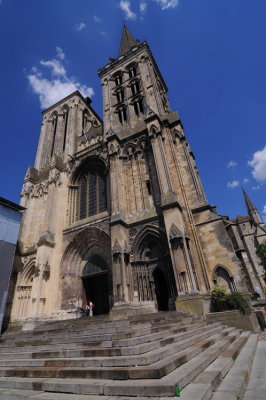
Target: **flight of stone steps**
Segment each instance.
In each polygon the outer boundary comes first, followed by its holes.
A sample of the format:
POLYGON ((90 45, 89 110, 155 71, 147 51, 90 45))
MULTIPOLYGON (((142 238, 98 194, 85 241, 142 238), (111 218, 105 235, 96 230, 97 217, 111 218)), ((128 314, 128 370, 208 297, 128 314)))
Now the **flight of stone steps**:
POLYGON ((132 317, 122 321, 111 321, 106 317, 98 317, 44 323, 33 331, 25 332, 10 329, 0 337, 0 399, 33 399, 74 400, 78 399, 97 400, 127 399, 133 397, 159 399, 170 399, 179 394, 181 399, 188 400, 227 399, 225 394, 237 381, 242 391, 246 383, 250 366, 257 343, 257 336, 250 333, 216 323, 212 324, 187 314, 173 311, 132 317), (235 370, 236 378, 231 383, 226 381, 235 370))

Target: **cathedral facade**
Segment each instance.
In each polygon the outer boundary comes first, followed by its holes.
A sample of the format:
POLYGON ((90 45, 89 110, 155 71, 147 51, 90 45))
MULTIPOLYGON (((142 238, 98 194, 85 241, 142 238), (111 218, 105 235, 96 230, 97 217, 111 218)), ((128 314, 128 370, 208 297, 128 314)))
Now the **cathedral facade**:
POLYGON ((208 203, 200 180, 193 153, 187 140, 178 113, 171 110, 167 96, 167 87, 147 43, 135 40, 124 26, 118 57, 99 70, 103 92, 103 122, 91 106, 91 101, 76 91, 44 111, 35 167, 29 167, 23 185, 21 205, 26 208, 19 239, 19 248, 14 267, 15 292, 10 321, 23 321, 33 318, 66 318, 80 306, 90 300, 95 304, 94 311, 96 315, 110 313, 114 318, 131 314, 175 309, 181 299, 204 299, 214 285, 225 286, 227 290, 263 294, 263 273, 256 255, 256 246, 266 240, 266 230, 249 198, 245 195, 249 216, 231 220, 217 214, 216 208, 208 203))

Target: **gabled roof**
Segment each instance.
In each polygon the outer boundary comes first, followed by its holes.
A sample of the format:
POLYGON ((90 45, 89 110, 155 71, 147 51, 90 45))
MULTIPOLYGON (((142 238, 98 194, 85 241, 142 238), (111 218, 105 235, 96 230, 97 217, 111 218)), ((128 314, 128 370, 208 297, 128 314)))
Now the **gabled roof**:
POLYGON ((140 43, 136 40, 135 40, 128 30, 126 26, 127 25, 124 25, 120 45, 118 57, 125 55, 125 54, 131 50, 131 48, 136 46, 140 43))

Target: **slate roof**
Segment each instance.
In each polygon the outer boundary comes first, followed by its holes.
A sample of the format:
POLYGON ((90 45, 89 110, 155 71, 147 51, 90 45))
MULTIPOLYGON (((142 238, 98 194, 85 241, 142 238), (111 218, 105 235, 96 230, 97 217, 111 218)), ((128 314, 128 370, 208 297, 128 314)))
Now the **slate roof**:
POLYGON ((122 36, 120 44, 119 52, 118 57, 125 55, 126 53, 130 51, 132 47, 138 46, 139 42, 133 38, 133 37, 128 30, 125 24, 124 26, 122 36))

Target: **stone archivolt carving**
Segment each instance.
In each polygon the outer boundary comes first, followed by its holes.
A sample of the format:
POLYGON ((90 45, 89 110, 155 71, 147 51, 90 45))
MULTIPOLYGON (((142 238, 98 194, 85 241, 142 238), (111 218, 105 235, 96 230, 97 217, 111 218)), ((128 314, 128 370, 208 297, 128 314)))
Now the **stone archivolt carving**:
POLYGON ((44 245, 50 247, 54 247, 55 245, 54 238, 54 234, 48 230, 41 235, 39 240, 37 244, 39 246, 37 247, 44 245))
POLYGON ((122 254, 122 250, 119 243, 117 239, 116 239, 113 246, 113 255, 117 255, 122 254))
POLYGON ((138 233, 142 228, 142 226, 137 226, 139 227, 133 227, 129 229, 129 239, 130 245, 131 245, 134 239, 138 233))
POLYGON ((130 250, 129 250, 127 242, 125 240, 124 248, 124 252, 123 253, 127 255, 130 253, 130 250))
POLYGON ((70 155, 68 155, 68 161, 67 159, 68 167, 68 174, 70 174, 72 170, 73 170, 77 163, 77 160, 75 158, 70 155))
POLYGON ((109 155, 109 156, 114 155, 116 155, 120 153, 120 145, 118 143, 114 142, 110 144, 109 147, 108 151, 109 155))
POLYGON ((185 238, 185 234, 180 231, 176 226, 175 224, 172 224, 170 230, 169 234, 169 238, 170 242, 171 242, 175 240, 183 240, 185 238))
POLYGON ((146 149, 148 145, 148 139, 146 136, 142 136, 138 138, 129 142, 126 146, 123 147, 121 158, 126 159, 130 159, 134 157, 138 157, 139 154, 143 154, 143 153, 146 149))

